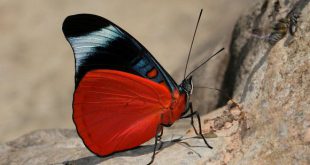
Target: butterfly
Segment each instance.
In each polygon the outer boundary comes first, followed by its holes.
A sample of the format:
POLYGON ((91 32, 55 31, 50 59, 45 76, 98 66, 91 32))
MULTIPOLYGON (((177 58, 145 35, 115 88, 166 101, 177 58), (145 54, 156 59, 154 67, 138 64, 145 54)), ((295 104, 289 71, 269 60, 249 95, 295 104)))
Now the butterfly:
POLYGON ((116 152, 132 149, 155 137, 155 144, 152 159, 150 163, 153 162, 156 150, 156 146, 162 135, 163 127, 169 127, 177 120, 183 118, 191 118, 191 123, 196 133, 200 135, 208 147, 212 148, 207 142, 202 134, 199 113, 193 110, 192 105, 189 100, 193 87, 192 76, 187 76, 179 86, 169 74, 151 54, 146 48, 127 32, 112 22, 100 16, 89 14, 78 14, 69 16, 64 21, 62 29, 65 36, 73 49, 75 60, 75 88, 73 102, 73 120, 79 135, 88 149, 95 154, 99 156, 106 156, 116 152), (193 123, 193 116, 198 117, 199 125, 198 133, 193 123))

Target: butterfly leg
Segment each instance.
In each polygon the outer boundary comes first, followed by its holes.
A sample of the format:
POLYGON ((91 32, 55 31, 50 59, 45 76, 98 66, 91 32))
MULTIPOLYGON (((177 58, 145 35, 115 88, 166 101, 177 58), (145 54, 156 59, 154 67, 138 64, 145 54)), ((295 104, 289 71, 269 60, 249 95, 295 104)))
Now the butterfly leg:
POLYGON ((159 150, 162 148, 163 144, 163 142, 161 140, 163 133, 163 127, 161 124, 161 129, 159 134, 157 134, 157 141, 161 142, 160 143, 158 149, 159 150))
POLYGON ((208 144, 205 138, 202 133, 202 129, 201 124, 200 116, 198 112, 199 111, 193 111, 192 105, 191 102, 189 106, 190 110, 191 113, 187 115, 182 117, 182 118, 186 118, 191 117, 191 125, 192 125, 194 129, 196 134, 201 136, 208 148, 209 147, 210 149, 214 148, 208 144), (194 116, 196 116, 198 121, 199 131, 199 133, 197 133, 197 131, 194 125, 193 115, 194 116))
POLYGON ((191 124, 194 130, 196 135, 198 135, 199 134, 196 129, 194 125, 194 119, 193 118, 194 114, 193 116, 194 112, 192 107, 192 103, 190 102, 189 104, 190 114, 186 115, 187 116, 182 116, 182 118, 189 118, 190 116, 191 120, 191 124))
POLYGON ((159 125, 158 125, 155 138, 155 142, 152 158, 151 160, 148 164, 148 165, 152 164, 155 158, 156 151, 158 142, 160 142, 160 144, 158 148, 158 150, 160 150, 163 144, 161 141, 161 140, 163 133, 163 125, 161 124, 159 125))

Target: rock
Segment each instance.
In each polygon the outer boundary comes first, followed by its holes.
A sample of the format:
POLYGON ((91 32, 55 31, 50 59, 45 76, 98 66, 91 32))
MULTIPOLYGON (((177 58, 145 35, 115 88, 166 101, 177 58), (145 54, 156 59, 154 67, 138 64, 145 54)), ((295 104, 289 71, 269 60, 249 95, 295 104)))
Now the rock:
POLYGON ((233 108, 235 109, 230 110, 231 114, 235 117, 242 115, 241 114, 241 110, 237 108, 233 108))
POLYGON ((231 128, 232 127, 232 123, 228 122, 227 121, 224 125, 224 128, 227 129, 231 128))
POLYGON ((310 128, 307 128, 306 132, 305 130, 304 141, 306 143, 310 143, 310 128))
MULTIPOLYGON (((83 143, 74 130, 64 129, 50 129, 48 130, 40 130, 27 134, 7 143, 0 145, 0 163, 3 164, 64 164, 68 165, 101 164, 147 164, 151 159, 154 143, 154 138, 147 142, 140 147, 127 151, 121 152, 105 157, 100 157, 96 156, 86 149, 83 143)), ((196 135, 190 125, 190 119, 178 120, 171 128, 165 128, 162 140, 164 146, 157 152, 154 164, 170 164, 174 165, 185 164, 219 164, 227 162, 233 157, 232 152, 241 144, 240 135, 241 128, 238 121, 233 121, 228 129, 223 126, 220 128, 213 128, 204 134, 208 142, 215 149, 208 149, 200 137, 196 135), (189 127, 191 131, 186 131, 189 127)), ((202 120, 209 120, 211 121, 227 119, 228 111, 227 107, 223 107, 213 112, 212 115, 202 117, 202 120)))
POLYGON ((77 135, 74 130, 61 130, 53 129, 55 130, 40 131, 36 131, 32 133, 23 136, 13 141, 9 142, 5 144, 0 147, 0 160, 1 164, 42 164, 61 163, 61 160, 66 160, 74 158, 79 158, 80 156, 90 154, 86 151, 82 142, 77 135))
MULTIPOLYGON (((9 142, 0 146, 0 160, 1 164, 63 164, 70 165, 99 164, 147 164, 150 160, 152 155, 154 139, 153 139, 139 147, 131 150, 114 154, 110 156, 101 158, 94 155, 86 149, 83 143, 74 130, 63 130, 55 129, 53 130, 44 130, 36 131, 9 142)), ((215 148, 212 150, 207 148, 202 139, 194 137, 182 137, 185 133, 186 129, 179 129, 174 128, 184 125, 190 126, 189 120, 183 120, 175 124, 173 129, 164 129, 163 146, 156 156, 154 164, 175 164, 200 164, 206 162, 210 162, 219 161, 219 157, 224 158, 224 155, 220 155, 220 153, 225 147, 225 143, 230 137, 226 137, 208 138, 208 142, 215 148), (172 142, 172 139, 183 139, 180 141, 176 140, 172 142)))
POLYGON ((230 50, 231 54, 231 59, 226 76, 225 82, 226 88, 237 101, 242 104, 245 115, 245 119, 246 127, 240 132, 242 144, 235 151, 227 164, 310 164, 310 145, 306 142, 307 132, 309 128, 310 102, 310 46, 310 17, 308 17, 310 10, 309 0, 299 0, 289 1, 279 0, 281 7, 279 12, 275 16, 270 16, 275 10, 275 1, 262 1, 246 15, 240 18, 235 28, 230 50), (301 14, 296 23, 289 23, 284 35, 279 38, 274 42, 270 42, 270 37, 274 37, 274 33, 282 33, 283 29, 277 31, 269 26, 273 24, 277 24, 281 18, 292 17, 292 14, 301 14), (259 37, 253 34, 253 29, 263 29, 267 29, 266 32, 259 37), (297 26, 297 31, 292 33, 290 31, 290 26, 297 26))

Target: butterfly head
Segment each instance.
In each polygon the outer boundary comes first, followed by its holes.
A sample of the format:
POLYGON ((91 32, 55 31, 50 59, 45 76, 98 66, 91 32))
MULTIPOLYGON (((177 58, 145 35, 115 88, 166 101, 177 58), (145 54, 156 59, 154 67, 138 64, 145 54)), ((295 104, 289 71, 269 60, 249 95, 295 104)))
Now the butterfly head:
POLYGON ((188 94, 192 94, 193 90, 193 85, 192 76, 189 77, 183 80, 181 84, 180 85, 181 90, 186 92, 188 94))

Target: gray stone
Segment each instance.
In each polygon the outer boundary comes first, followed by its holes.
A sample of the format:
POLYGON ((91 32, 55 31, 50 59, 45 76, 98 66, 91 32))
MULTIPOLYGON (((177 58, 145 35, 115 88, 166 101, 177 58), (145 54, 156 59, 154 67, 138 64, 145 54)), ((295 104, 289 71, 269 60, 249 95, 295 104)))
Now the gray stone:
POLYGON ((283 0, 279 2, 282 6, 275 22, 268 16, 273 9, 273 5, 275 1, 261 1, 250 13, 240 18, 235 28, 234 33, 235 38, 232 42, 231 51, 233 57, 229 69, 233 69, 234 75, 228 79, 233 80, 230 87, 234 97, 242 104, 246 117, 247 129, 243 130, 242 139, 242 144, 229 162, 231 164, 310 164, 310 147, 306 140, 308 135, 310 108, 310 74, 309 70, 310 66, 310 19, 308 16, 310 12, 309 0, 300 0, 298 1, 290 1, 286 6, 283 0), (267 27, 266 36, 272 33, 271 25, 276 23, 279 19, 287 17, 289 11, 300 11, 300 17, 297 24, 298 28, 294 36, 287 31, 283 38, 272 44, 265 38, 260 39, 251 34, 252 29, 258 28, 262 29, 267 27))

